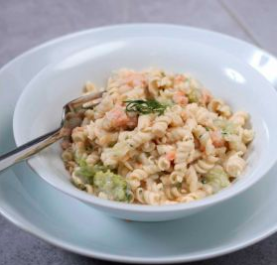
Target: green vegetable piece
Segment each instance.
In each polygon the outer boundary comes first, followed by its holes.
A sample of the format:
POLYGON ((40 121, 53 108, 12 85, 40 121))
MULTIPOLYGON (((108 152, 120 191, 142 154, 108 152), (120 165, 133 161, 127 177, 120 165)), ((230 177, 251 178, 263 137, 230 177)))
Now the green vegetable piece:
POLYGON ((83 177, 90 183, 91 183, 93 182, 93 178, 95 174, 99 171, 104 171, 104 172, 108 170, 108 168, 102 165, 97 164, 93 166, 88 165, 85 159, 78 159, 77 162, 80 168, 76 173, 78 176, 82 176, 83 177))
POLYGON ((195 89, 190 89, 190 90, 187 94, 187 96, 190 104, 191 103, 198 103, 200 101, 202 94, 201 96, 201 91, 198 89, 197 89, 193 88, 195 89))
POLYGON ((87 163, 85 158, 76 157, 75 155, 75 160, 80 167, 84 167, 87 166, 87 163))
POLYGON ((205 182, 213 187, 214 191, 216 191, 216 192, 222 189, 223 188, 228 187, 230 184, 229 177, 228 175, 221 166, 216 166, 208 172, 205 176, 203 180, 205 182))
POLYGON ((148 99, 150 100, 128 100, 123 102, 127 103, 126 108, 126 112, 133 112, 144 115, 145 114, 158 113, 158 115, 162 115, 168 106, 157 101, 153 99, 148 99))
POLYGON ((109 199, 117 201, 121 201, 130 202, 133 197, 132 193, 129 188, 125 179, 121 176, 113 173, 106 167, 100 164, 97 164, 93 166, 88 165, 85 159, 78 158, 77 162, 80 168, 77 170, 76 175, 82 177, 96 188, 99 192, 103 192, 107 195, 109 199))
POLYGON ((214 122, 215 125, 221 129, 221 132, 223 136, 225 136, 231 134, 235 134, 236 132, 236 127, 233 122, 226 120, 218 119, 217 118, 214 122))
POLYGON ((83 177, 89 181, 90 182, 93 177, 95 173, 94 169, 92 169, 94 168, 88 165, 87 164, 85 160, 84 160, 82 161, 80 162, 82 163, 78 163, 80 167, 80 168, 81 169, 77 170, 76 175, 83 177))
POLYGON ((130 196, 131 194, 128 186, 126 181, 122 176, 115 174, 109 170, 105 172, 101 171, 97 172, 94 177, 93 184, 98 190, 99 192, 103 192, 107 195, 109 199, 117 201, 122 201, 129 202, 131 198, 130 196))

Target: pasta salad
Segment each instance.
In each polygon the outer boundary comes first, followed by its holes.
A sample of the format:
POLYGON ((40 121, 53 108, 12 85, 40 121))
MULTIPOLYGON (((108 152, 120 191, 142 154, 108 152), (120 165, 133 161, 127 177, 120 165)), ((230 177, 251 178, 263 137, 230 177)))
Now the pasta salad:
MULTIPOLYGON (((246 128, 249 118, 249 114, 243 111, 233 112, 230 107, 222 100, 214 97, 196 80, 188 74, 174 74, 159 70, 136 71, 127 69, 122 69, 113 74, 108 80, 104 94, 99 104, 95 105, 91 102, 87 103, 81 108, 72 110, 82 121, 81 126, 75 128, 68 137, 64 139, 61 145, 63 149, 62 157, 66 168, 70 173, 72 183, 78 188, 101 198, 117 201, 140 204, 159 205, 185 203, 201 199, 213 194, 231 185, 233 181, 242 174, 246 166, 245 154, 249 143, 254 139, 254 133, 252 129, 246 128)), ((85 85, 84 93, 92 93, 97 91, 96 86, 89 82, 85 85)))

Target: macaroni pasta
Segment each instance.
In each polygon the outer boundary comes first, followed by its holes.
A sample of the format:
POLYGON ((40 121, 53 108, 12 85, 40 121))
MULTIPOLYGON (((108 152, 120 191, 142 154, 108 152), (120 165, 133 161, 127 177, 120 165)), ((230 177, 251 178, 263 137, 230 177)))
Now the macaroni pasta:
MULTIPOLYGON (((88 103, 81 109, 74 110, 83 120, 82 125, 74 129, 69 137, 62 142, 63 151, 62 155, 66 168, 70 173, 72 182, 76 187, 96 196, 107 199, 132 203, 154 205, 185 203, 201 199, 215 193, 228 186, 243 173, 246 166, 245 154, 248 146, 254 138, 254 131, 246 127, 249 117, 248 113, 241 111, 233 113, 230 107, 223 100, 215 98, 196 80, 187 74, 170 74, 160 70, 151 70, 139 72, 124 69, 117 72, 108 80, 106 90, 100 103, 94 109, 92 103, 88 103)), ((89 81, 85 86, 84 93, 95 93, 96 87, 89 81)))

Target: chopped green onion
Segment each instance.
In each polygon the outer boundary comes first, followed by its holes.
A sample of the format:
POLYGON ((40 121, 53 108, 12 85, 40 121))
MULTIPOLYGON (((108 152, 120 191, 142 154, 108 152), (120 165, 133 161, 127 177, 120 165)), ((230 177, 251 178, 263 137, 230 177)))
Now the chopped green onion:
POLYGON ((123 101, 128 104, 126 104, 126 112, 135 112, 141 114, 146 114, 157 113, 160 115, 162 115, 167 107, 167 105, 162 104, 159 102, 153 99, 149 99, 151 100, 129 100, 123 101))

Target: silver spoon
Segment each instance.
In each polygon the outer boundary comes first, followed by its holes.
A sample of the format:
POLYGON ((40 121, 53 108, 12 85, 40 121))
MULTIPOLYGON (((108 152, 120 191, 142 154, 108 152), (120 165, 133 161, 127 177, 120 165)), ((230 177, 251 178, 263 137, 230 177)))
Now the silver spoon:
POLYGON ((17 163, 27 159, 34 155, 55 142, 67 135, 69 131, 80 125, 81 119, 73 116, 69 117, 73 110, 78 107, 82 106, 83 104, 91 101, 93 103, 88 105, 91 107, 98 105, 104 92, 102 91, 79 97, 67 103, 63 108, 62 119, 60 127, 33 140, 28 142, 21 146, 1 156, 0 157, 0 172, 17 163))

